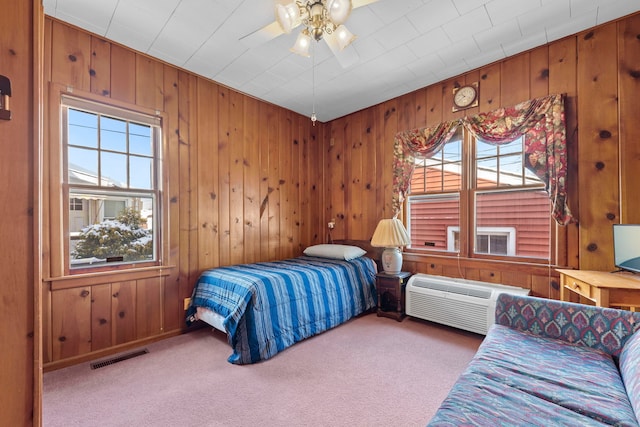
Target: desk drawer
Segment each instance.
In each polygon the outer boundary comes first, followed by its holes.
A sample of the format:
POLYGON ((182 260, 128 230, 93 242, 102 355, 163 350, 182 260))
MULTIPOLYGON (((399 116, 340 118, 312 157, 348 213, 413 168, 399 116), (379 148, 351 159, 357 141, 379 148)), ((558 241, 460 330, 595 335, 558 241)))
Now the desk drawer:
POLYGON ((565 282, 564 286, 569 289, 578 294, 589 299, 592 299, 591 290, 591 286, 587 283, 577 279, 570 277, 565 277, 565 282))

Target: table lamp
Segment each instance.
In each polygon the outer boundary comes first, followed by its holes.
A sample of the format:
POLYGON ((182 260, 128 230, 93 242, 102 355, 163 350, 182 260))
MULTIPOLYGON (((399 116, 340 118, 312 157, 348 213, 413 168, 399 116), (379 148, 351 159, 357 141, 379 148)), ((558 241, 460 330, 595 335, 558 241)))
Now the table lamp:
POLYGON ((402 255, 400 247, 405 246, 410 244, 410 237, 402 222, 395 217, 390 219, 383 219, 379 222, 371 240, 371 245, 375 247, 384 247, 385 249, 382 254, 382 263, 385 274, 395 274, 400 272, 402 267, 402 255))

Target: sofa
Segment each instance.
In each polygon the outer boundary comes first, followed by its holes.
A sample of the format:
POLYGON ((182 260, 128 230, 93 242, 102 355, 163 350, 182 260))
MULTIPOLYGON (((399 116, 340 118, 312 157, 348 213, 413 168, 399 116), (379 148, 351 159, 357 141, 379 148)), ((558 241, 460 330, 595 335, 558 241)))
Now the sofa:
POLYGON ((497 299, 495 323, 490 329, 474 357, 456 382, 430 422, 428 426, 622 426, 637 426, 640 416, 640 313, 526 296, 502 294, 497 299))

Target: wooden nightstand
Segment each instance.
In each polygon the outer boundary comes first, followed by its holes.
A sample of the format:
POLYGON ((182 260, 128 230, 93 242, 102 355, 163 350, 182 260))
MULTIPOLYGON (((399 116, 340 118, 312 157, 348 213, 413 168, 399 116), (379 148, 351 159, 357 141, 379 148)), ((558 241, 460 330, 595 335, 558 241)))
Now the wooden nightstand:
POLYGON ((377 316, 382 316, 392 318, 402 322, 405 316, 405 288, 408 280, 412 274, 409 272, 402 272, 394 274, 389 274, 382 272, 376 275, 376 284, 378 305, 377 308, 377 316))

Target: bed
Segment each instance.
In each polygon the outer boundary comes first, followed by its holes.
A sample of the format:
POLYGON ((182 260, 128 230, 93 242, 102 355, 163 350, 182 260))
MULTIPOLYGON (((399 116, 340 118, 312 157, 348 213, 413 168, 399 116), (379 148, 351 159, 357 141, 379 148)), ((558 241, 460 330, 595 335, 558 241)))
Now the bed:
POLYGON ((297 342, 330 329, 376 306, 375 276, 377 268, 375 262, 362 249, 347 245, 315 245, 305 250, 305 255, 285 260, 220 267, 204 271, 199 278, 194 288, 186 316, 187 325, 201 320, 226 333, 233 352, 227 360, 234 364, 250 364, 268 359, 297 342))

